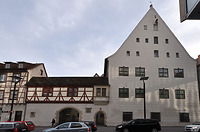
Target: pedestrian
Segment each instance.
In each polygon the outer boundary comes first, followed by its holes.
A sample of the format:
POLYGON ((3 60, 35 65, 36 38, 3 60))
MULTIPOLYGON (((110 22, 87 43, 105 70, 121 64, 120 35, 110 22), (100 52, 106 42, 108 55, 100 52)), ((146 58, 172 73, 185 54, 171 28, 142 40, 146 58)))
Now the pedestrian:
POLYGON ((54 127, 55 121, 54 117, 51 122, 52 123, 52 127, 54 127))

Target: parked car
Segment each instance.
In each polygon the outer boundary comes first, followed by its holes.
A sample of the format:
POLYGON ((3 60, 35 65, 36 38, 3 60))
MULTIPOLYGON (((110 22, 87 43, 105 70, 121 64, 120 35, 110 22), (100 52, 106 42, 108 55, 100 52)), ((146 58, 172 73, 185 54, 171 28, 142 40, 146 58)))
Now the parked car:
POLYGON ((28 127, 22 122, 0 122, 0 132, 28 132, 28 127))
POLYGON ((84 121, 84 122, 89 128, 90 126, 90 130, 93 132, 97 131, 97 127, 95 123, 92 121, 84 121))
POLYGON ((132 131, 137 132, 157 132, 161 130, 161 125, 157 120, 151 119, 134 119, 136 120, 132 120, 126 123, 118 125, 117 127, 116 125, 116 131, 121 132, 134 132, 132 131))
POLYGON ((89 127, 85 124, 82 122, 68 122, 61 124, 54 128, 50 128, 50 129, 43 130, 43 132, 65 132, 63 131, 72 132, 91 132, 89 127))
POLYGON ((23 122, 28 128, 28 130, 29 132, 35 129, 35 126, 33 122, 31 121, 11 121, 14 122, 23 122))
POLYGON ((196 122, 192 123, 192 125, 186 125, 185 128, 185 132, 200 132, 200 122, 196 122))

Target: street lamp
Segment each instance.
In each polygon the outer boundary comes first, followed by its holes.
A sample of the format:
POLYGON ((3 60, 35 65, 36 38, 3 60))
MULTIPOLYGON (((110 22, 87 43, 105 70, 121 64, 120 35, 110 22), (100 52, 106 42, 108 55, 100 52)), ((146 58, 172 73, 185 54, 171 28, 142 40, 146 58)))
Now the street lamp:
POLYGON ((19 83, 20 82, 22 78, 17 76, 8 76, 14 79, 15 84, 14 85, 14 89, 12 97, 12 100, 10 112, 9 121, 11 121, 12 114, 14 102, 14 100, 16 88, 17 83, 19 83))
POLYGON ((149 77, 142 77, 139 79, 143 81, 144 97, 144 119, 146 119, 146 107, 145 94, 145 81, 143 80, 148 80, 149 77))

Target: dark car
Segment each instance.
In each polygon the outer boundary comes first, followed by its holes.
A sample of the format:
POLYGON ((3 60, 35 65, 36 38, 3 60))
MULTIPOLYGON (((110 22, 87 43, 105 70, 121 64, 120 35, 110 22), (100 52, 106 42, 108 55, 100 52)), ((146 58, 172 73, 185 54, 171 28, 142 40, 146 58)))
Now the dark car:
POLYGON ((28 132, 28 128, 24 123, 20 122, 0 122, 0 132, 28 132))
POLYGON ((92 121, 84 121, 84 122, 89 128, 90 126, 90 130, 93 132, 97 131, 97 127, 95 123, 92 121))
POLYGON ((151 119, 134 119, 136 120, 132 120, 126 123, 119 125, 116 127, 116 131, 121 132, 134 132, 132 131, 137 132, 157 132, 161 130, 161 126, 159 122, 157 120, 151 119))

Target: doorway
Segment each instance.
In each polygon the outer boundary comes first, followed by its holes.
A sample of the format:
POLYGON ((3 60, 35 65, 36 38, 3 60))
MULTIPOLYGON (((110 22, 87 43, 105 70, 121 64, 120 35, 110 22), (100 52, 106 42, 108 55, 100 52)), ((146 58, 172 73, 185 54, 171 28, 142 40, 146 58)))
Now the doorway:
POLYGON ((22 115, 22 111, 16 111, 15 114, 15 121, 21 121, 22 115))
POLYGON ((59 124, 66 122, 70 122, 79 121, 79 113, 76 109, 72 108, 65 108, 67 109, 62 109, 64 110, 60 111, 59 116, 59 124))
POLYGON ((96 124, 99 125, 105 125, 105 117, 104 113, 100 111, 100 113, 99 111, 96 115, 96 124))

